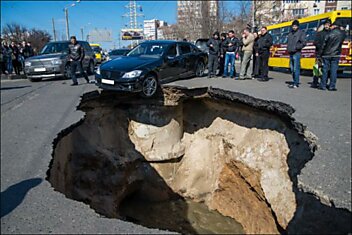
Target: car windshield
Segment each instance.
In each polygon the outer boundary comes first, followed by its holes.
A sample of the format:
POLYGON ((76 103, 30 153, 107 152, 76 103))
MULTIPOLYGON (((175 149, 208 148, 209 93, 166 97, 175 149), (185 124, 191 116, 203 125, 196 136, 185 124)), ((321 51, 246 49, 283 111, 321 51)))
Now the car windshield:
POLYGON ((206 50, 207 48, 207 41, 203 40, 198 40, 195 45, 200 49, 202 50, 206 50))
POLYGON ((162 55, 169 44, 165 43, 142 43, 136 47, 130 52, 126 55, 129 56, 135 56, 154 57, 158 57, 162 56, 162 55))
POLYGON ((111 55, 125 55, 127 51, 128 53, 128 50, 115 50, 113 51, 112 51, 108 54, 111 55))
POLYGON ((95 46, 91 46, 92 50, 97 53, 100 53, 101 49, 100 51, 100 47, 95 46))
POLYGON ((45 45, 40 54, 45 54, 62 53, 68 53, 69 45, 68 41, 66 44, 66 42, 64 43, 49 43, 45 45))

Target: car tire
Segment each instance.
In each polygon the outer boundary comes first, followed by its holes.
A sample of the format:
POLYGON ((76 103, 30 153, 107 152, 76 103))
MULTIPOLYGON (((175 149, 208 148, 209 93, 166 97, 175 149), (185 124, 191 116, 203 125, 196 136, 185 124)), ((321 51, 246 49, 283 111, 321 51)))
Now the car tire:
POLYGON ((94 73, 94 66, 95 68, 93 61, 91 61, 90 60, 89 65, 87 69, 88 76, 89 75, 93 75, 94 73))
POLYGON ((142 97, 150 98, 156 94, 159 87, 158 81, 156 77, 157 76, 151 75, 147 75, 147 77, 143 80, 142 85, 142 89, 141 93, 142 97))
POLYGON ((200 60, 197 64, 195 73, 196 77, 200 77, 204 76, 205 68, 205 66, 203 62, 201 61, 200 60))
POLYGON ((28 79, 32 82, 38 82, 42 80, 42 78, 30 78, 28 79))
POLYGON ((71 66, 68 64, 65 65, 64 74, 64 78, 67 79, 71 79, 71 66))

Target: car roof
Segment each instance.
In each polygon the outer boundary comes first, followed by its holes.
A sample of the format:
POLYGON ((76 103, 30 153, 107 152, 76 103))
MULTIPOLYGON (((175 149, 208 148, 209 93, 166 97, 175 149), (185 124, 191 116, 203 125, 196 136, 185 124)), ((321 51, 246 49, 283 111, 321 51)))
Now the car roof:
MULTIPOLYGON (((51 41, 47 43, 72 43, 70 41, 66 40, 62 41, 51 41)), ((88 41, 85 41, 77 40, 78 43, 86 42, 88 41)))

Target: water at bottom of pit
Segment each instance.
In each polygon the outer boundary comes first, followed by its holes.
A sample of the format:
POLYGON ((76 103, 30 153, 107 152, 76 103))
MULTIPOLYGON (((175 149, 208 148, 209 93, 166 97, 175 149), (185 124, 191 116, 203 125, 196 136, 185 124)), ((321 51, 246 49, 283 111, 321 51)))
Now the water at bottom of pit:
POLYGON ((162 201, 151 201, 143 199, 137 196, 130 196, 120 204, 120 214, 125 220, 151 228, 155 228, 178 232, 184 234, 243 234, 244 232, 242 225, 232 218, 225 216, 214 210, 210 210, 204 203, 196 202, 186 198, 162 201))

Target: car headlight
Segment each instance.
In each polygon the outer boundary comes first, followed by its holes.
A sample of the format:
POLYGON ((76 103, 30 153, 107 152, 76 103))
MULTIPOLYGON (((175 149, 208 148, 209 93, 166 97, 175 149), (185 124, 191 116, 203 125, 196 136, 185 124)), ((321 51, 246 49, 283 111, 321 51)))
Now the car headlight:
POLYGON ((31 66, 31 62, 27 61, 26 63, 25 61, 25 67, 27 67, 31 66))
POLYGON ((141 70, 133 70, 135 71, 128 72, 123 75, 122 78, 132 78, 140 76, 143 71, 141 70))
POLYGON ((51 61, 53 65, 61 65, 62 64, 62 60, 58 59, 55 59, 51 61))
POLYGON ((96 70, 96 74, 100 75, 101 74, 100 67, 100 65, 96 70))

